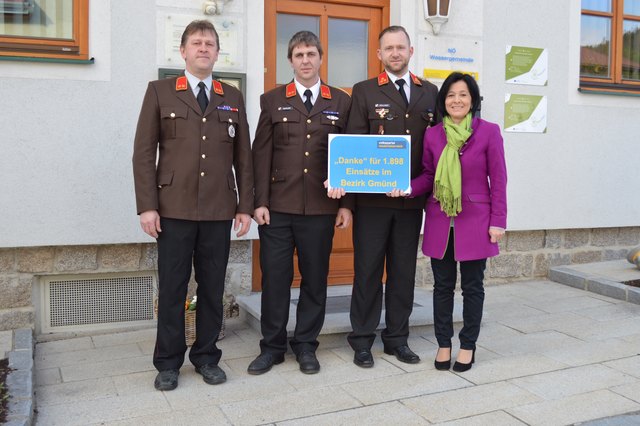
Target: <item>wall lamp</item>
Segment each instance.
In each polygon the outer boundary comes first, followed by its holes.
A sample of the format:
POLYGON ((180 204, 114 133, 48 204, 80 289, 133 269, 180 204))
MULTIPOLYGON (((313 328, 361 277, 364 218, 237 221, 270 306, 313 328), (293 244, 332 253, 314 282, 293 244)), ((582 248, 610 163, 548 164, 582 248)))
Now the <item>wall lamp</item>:
POLYGON ((227 2, 232 0, 213 0, 211 1, 207 1, 203 2, 202 8, 204 14, 209 15, 220 15, 223 13, 224 7, 227 2))
POLYGON ((442 25, 448 21, 449 17, 450 7, 453 0, 423 0, 425 18, 432 26, 434 35, 438 34, 442 25))

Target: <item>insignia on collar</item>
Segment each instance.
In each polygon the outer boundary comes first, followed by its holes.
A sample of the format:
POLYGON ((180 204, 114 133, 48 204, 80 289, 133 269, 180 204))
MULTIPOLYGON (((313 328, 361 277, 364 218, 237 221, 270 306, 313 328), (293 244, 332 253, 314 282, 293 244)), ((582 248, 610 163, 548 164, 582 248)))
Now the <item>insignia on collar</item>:
POLYGON ((412 73, 410 73, 411 78, 414 84, 418 86, 422 86, 422 82, 417 76, 412 73))
POLYGON ((178 91, 182 91, 187 90, 188 86, 188 81, 186 76, 181 76, 176 79, 176 85, 175 90, 178 91))
POLYGON ((385 85, 389 83, 389 78, 386 72, 382 72, 378 77, 378 86, 380 86, 385 85))
POLYGON ((220 95, 224 95, 224 93, 222 85, 219 81, 215 80, 212 80, 213 87, 213 91, 217 94, 220 95))
POLYGON ((329 87, 325 85, 321 85, 320 88, 321 97, 325 99, 331 99, 331 92, 329 87))
POLYGON ((286 95, 285 93, 286 98, 290 98, 296 96, 296 92, 297 94, 295 83, 291 82, 293 83, 289 83, 286 87, 286 95))

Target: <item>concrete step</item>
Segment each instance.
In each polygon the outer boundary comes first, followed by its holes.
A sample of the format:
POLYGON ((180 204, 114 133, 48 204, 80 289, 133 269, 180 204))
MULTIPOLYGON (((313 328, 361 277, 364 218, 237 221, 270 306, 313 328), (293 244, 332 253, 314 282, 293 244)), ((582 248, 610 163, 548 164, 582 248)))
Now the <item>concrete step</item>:
MULTIPOLYGON (((349 315, 352 286, 329 286, 327 294, 327 305, 325 319, 321 334, 332 334, 347 333, 351 331, 349 315)), ((410 321, 410 326, 433 325, 433 316, 432 293, 431 289, 416 288, 414 294, 414 305, 410 321)), ((236 299, 240 307, 240 318, 260 333, 260 319, 261 293, 257 292, 247 296, 240 296, 236 299)), ((299 295, 299 289, 294 287, 291 291, 291 300, 287 328, 288 334, 292 335, 296 322, 296 308, 299 295)), ((462 303, 455 303, 453 322, 462 321, 462 303)), ((378 330, 385 329, 384 319, 385 313, 383 301, 383 309, 378 330)))

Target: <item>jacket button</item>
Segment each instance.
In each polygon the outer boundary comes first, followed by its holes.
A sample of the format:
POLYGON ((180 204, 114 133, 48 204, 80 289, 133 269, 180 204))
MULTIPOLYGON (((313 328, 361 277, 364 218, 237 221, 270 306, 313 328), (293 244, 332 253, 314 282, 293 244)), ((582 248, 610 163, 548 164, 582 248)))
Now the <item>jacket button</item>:
POLYGON ((309 135, 308 133, 306 136, 307 139, 310 139, 311 137, 310 133, 309 135))
POLYGON ((408 129, 406 129, 406 133, 409 134, 410 132, 410 130, 408 129))
POLYGON ((200 156, 204 159, 207 157, 205 156, 207 155, 203 154, 200 156))
POLYGON ((206 135, 203 135, 202 138, 203 141, 207 139, 206 135))
POLYGON ((306 153, 305 151, 305 156, 309 157, 308 156, 310 155, 308 151, 306 153))
POLYGON ((309 125, 311 123, 311 119, 307 119, 306 121, 309 125))
POLYGON ((171 114, 170 112, 170 117, 172 118, 176 118, 174 117, 176 116, 174 112, 172 112, 171 114))
POLYGON ((335 121, 332 120, 331 123, 333 125, 335 125, 335 121))
POLYGON ((308 173, 308 169, 305 168, 304 171, 305 174, 308 173))
POLYGON ((284 117, 283 120, 283 122, 287 122, 287 117, 284 117))
POLYGON ((201 176, 203 176, 201 177, 205 176, 205 172, 201 172, 200 175, 201 176))
POLYGON ((405 118, 409 118, 409 114, 407 113, 405 116, 405 118))

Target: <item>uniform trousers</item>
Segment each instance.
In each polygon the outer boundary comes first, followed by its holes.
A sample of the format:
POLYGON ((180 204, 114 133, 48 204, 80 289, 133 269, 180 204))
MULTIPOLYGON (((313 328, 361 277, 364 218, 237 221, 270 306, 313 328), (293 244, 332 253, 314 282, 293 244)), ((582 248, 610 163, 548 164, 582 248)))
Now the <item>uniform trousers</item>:
POLYGON ((300 294, 297 306, 295 332, 289 344, 295 354, 307 351, 315 352, 318 345, 317 338, 322 328, 325 314, 328 270, 334 232, 335 215, 302 215, 270 212, 270 225, 259 225, 260 249, 260 258, 262 274, 261 319, 261 330, 263 337, 260 342, 261 353, 284 354, 287 349, 287 327, 294 269, 293 264, 294 250, 297 250, 298 266, 301 275, 300 294))
POLYGON ((216 345, 221 327, 223 314, 223 300, 225 278, 230 246, 231 221, 193 221, 173 219, 161 217, 161 231, 157 240, 158 252, 158 270, 159 280, 157 337, 153 358, 154 366, 160 371, 171 369, 178 369, 182 366, 187 348, 185 341, 185 304, 193 263, 197 285, 196 324, 196 339, 189 353, 189 358, 194 366, 199 367, 208 364, 218 364, 221 357, 221 352, 216 345))
POLYGON ((383 291, 382 280, 386 259, 385 312, 386 328, 382 331, 381 336, 384 346, 390 349, 407 344, 409 332, 409 319, 413 307, 417 251, 422 218, 422 209, 403 209, 368 207, 359 207, 355 211, 353 224, 354 260, 354 270, 355 274, 352 294, 350 316, 352 331, 348 336, 349 343, 354 350, 371 348, 375 339, 375 332, 381 316, 383 291))
MULTIPOLYGON (((454 293, 457 277, 457 263, 454 257, 454 229, 451 227, 447 248, 443 259, 432 258, 431 263, 434 276, 434 287, 433 300, 435 333, 439 347, 451 347, 451 339, 454 333, 452 316, 454 304, 454 293)), ((483 283, 486 259, 460 261, 461 286, 463 299, 463 327, 459 333, 460 349, 473 350, 478 339, 483 312, 484 290, 483 283)))

